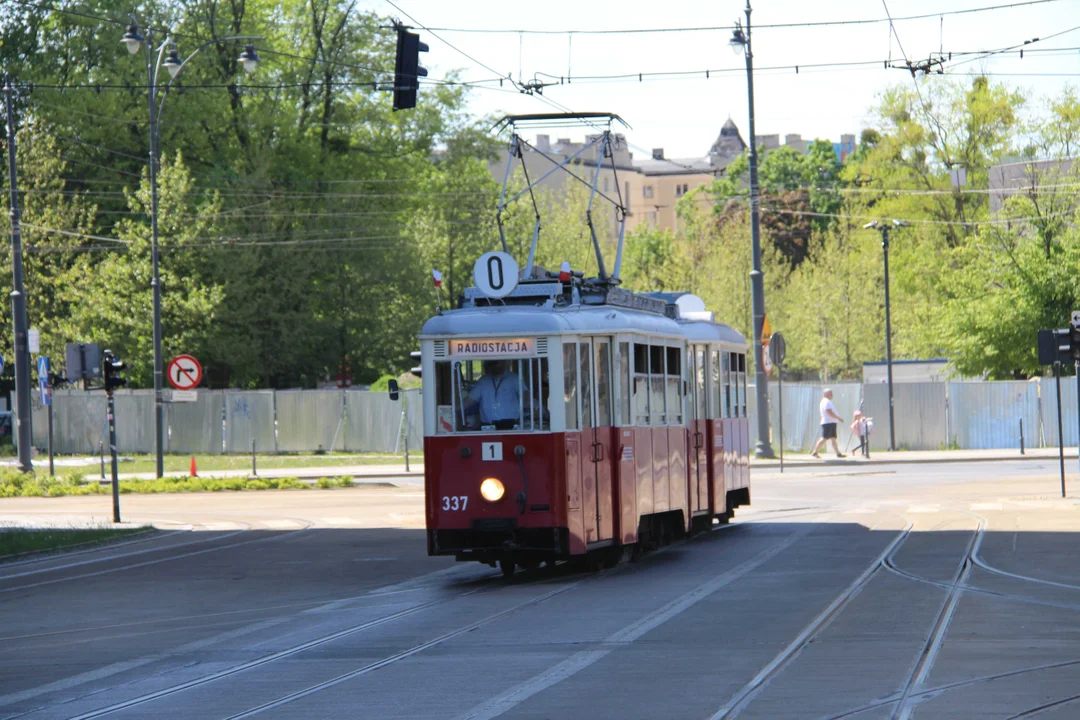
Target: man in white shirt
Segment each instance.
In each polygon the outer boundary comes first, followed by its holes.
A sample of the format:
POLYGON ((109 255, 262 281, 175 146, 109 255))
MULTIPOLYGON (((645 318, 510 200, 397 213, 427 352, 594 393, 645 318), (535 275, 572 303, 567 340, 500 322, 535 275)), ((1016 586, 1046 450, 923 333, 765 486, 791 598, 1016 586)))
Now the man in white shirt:
POLYGON ((841 458, 846 456, 839 451, 837 439, 837 424, 845 421, 839 416, 832 401, 833 392, 830 388, 826 388, 823 393, 823 397, 819 405, 819 409, 821 428, 821 436, 816 443, 811 453, 814 458, 820 457, 817 452, 826 442, 831 440, 836 456, 841 458))
POLYGON ((484 374, 475 384, 469 392, 464 402, 465 411, 478 406, 481 426, 493 426, 497 429, 504 430, 514 429, 513 426, 520 423, 520 383, 517 374, 509 370, 510 362, 503 360, 484 362, 484 374))

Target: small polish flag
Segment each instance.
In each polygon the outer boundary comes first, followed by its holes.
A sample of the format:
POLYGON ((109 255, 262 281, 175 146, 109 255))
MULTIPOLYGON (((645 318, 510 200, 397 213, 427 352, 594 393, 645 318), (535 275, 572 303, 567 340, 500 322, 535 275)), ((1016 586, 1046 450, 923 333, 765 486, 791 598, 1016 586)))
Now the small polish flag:
POLYGON ((442 278, 442 273, 437 270, 433 269, 432 273, 434 281, 434 286, 437 288, 441 288, 442 278))
POLYGON ((571 268, 569 262, 563 261, 561 265, 559 277, 560 282, 569 282, 571 275, 571 268))

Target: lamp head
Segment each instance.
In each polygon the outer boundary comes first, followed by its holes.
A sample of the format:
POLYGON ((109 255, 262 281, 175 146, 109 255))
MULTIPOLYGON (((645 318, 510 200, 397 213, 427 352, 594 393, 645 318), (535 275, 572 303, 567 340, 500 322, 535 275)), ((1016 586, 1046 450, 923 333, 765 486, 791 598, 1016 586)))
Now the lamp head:
POLYGON ((238 59, 242 64, 244 69, 248 74, 253 73, 256 69, 260 59, 253 45, 248 44, 238 59))
POLYGON ((729 42, 729 45, 735 54, 743 54, 748 43, 748 40, 743 30, 740 25, 737 25, 729 42))
POLYGON ((137 24, 132 23, 128 27, 121 41, 126 47, 131 55, 137 53, 140 47, 145 41, 140 32, 137 24))
POLYGON ((876 220, 875 220, 868 223, 863 226, 864 229, 876 229, 879 225, 878 221, 876 220))
POLYGON ((163 64, 163 65, 168 71, 171 77, 175 78, 184 63, 179 58, 177 49, 174 47, 169 50, 169 52, 163 64))

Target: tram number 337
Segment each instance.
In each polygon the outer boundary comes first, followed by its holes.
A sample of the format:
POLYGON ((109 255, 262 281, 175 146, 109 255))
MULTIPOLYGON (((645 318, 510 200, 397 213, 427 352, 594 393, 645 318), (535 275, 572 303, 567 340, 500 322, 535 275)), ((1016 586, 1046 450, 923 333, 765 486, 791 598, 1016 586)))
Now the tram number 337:
POLYGON ((468 500, 468 496, 443 496, 442 501, 442 509, 445 511, 462 511, 466 510, 468 500))

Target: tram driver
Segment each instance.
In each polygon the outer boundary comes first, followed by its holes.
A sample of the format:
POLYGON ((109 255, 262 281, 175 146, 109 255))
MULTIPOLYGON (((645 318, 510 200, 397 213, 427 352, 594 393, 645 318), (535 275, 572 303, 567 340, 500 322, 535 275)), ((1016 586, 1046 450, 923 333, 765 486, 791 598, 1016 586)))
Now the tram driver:
POLYGON ((478 412, 481 426, 493 426, 498 430, 511 430, 520 424, 521 392, 521 384, 517 374, 510 369, 510 362, 506 360, 488 360, 483 363, 484 374, 471 388, 464 401, 464 410, 471 415, 478 412))

